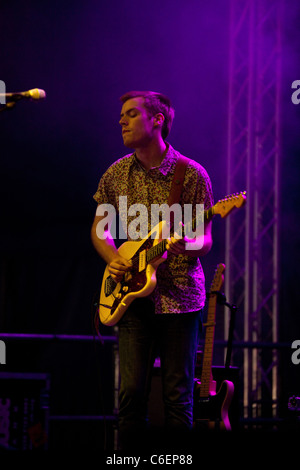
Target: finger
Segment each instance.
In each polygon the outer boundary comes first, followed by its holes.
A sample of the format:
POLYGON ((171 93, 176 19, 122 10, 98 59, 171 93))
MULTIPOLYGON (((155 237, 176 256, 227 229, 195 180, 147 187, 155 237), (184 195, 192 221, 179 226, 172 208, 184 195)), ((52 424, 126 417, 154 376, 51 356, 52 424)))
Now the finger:
POLYGON ((126 268, 131 268, 133 263, 132 264, 132 260, 128 260, 124 258, 120 258, 116 261, 121 264, 120 265, 125 267, 126 268))
POLYGON ((184 239, 177 239, 177 240, 173 237, 172 237, 167 245, 167 250, 173 254, 180 254, 184 252, 185 247, 185 243, 184 239))
POLYGON ((167 244, 166 247, 168 251, 174 254, 178 253, 177 252, 177 249, 175 243, 171 241, 169 241, 171 242, 167 244))
POLYGON ((110 267, 118 271, 122 271, 124 272, 128 270, 131 266, 131 265, 124 264, 122 260, 115 260, 110 263, 110 267))
POLYGON ((176 232, 174 232, 174 236, 172 238, 176 241, 180 240, 181 238, 182 240, 182 236, 176 232))
POLYGON ((168 240, 167 238, 166 249, 169 250, 170 250, 172 246, 173 245, 172 240, 170 237, 168 240))
POLYGON ((114 274, 111 274, 112 279, 117 283, 121 282, 123 276, 118 276, 114 274))
POLYGON ((120 282, 123 278, 124 276, 124 272, 121 272, 117 270, 109 268, 109 272, 111 276, 116 282, 120 282))

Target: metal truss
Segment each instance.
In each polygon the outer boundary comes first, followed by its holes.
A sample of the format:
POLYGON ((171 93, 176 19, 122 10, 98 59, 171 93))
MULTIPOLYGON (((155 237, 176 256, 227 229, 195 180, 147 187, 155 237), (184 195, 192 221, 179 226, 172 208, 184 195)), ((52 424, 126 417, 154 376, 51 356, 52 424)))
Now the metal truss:
MULTIPOLYGON (((242 353, 235 352, 233 358, 241 369, 242 378, 241 382, 244 410, 244 418, 277 417, 278 409, 278 349, 272 347, 278 340, 278 304, 279 282, 278 255, 279 215, 280 113, 281 30, 282 12, 281 0, 251 0, 247 1, 231 0, 230 25, 228 147, 227 174, 227 194, 247 189, 247 201, 245 209, 236 212, 226 220, 226 255, 225 294, 228 300, 235 303, 238 308, 235 332, 235 340, 245 345, 242 353)), ((227 332, 229 319, 225 318, 225 332, 227 332)))

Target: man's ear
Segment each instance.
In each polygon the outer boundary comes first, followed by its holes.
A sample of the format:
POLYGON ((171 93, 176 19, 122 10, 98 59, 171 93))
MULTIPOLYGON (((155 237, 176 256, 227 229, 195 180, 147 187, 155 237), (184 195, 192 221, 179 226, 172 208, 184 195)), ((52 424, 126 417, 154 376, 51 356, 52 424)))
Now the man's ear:
POLYGON ((154 125, 157 126, 162 127, 165 119, 164 115, 161 113, 157 113, 154 117, 154 125))

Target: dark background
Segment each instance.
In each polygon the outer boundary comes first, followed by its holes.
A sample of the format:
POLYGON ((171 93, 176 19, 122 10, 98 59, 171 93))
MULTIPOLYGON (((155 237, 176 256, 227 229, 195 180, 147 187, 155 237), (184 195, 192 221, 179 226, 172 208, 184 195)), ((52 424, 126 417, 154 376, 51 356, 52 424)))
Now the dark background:
MULTIPOLYGON (((13 110, 1 113, 1 243, 0 247, 1 303, 0 332, 5 333, 36 333, 93 335, 94 302, 98 292, 104 266, 91 245, 90 230, 96 208, 93 198, 100 177, 111 163, 129 151, 123 147, 118 121, 120 110, 119 97, 128 90, 136 89, 161 91, 172 99, 176 113, 169 141, 179 151, 202 164, 211 176, 216 201, 226 195, 226 176, 228 101, 229 2, 224 0, 210 3, 202 1, 92 1, 2 1, 0 7, 0 79, 5 81, 7 92, 22 91, 37 87, 46 90, 47 99, 40 102, 19 102, 13 110)), ((298 1, 285 2, 283 19, 282 128, 280 255, 280 341, 290 344, 300 338, 298 298, 299 238, 299 153, 300 107, 291 103, 291 83, 300 78, 299 56, 300 44, 298 1)), ((76 342, 31 341, 7 341, 7 370, 51 372, 52 378, 52 414, 83 414, 112 413, 112 344, 76 342)), ((217 217, 214 222, 214 248, 203 261, 208 287, 217 264, 225 259, 225 223, 217 217)), ((299 367, 291 363, 291 349, 282 352, 282 399, 299 392, 299 367)), ((103 335, 114 334, 104 329, 103 335)), ((65 432, 63 441, 69 442, 65 432)))

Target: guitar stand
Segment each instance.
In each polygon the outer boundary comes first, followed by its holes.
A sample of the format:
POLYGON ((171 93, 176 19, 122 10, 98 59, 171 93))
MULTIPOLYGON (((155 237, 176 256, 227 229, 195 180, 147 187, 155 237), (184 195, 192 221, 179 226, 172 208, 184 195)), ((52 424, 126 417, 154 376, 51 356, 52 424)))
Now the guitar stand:
POLYGON ((224 294, 219 291, 213 291, 208 293, 207 294, 207 298, 211 295, 213 294, 217 296, 217 302, 219 305, 223 305, 227 306, 230 310, 231 313, 230 318, 228 337, 227 345, 227 349, 225 363, 225 369, 229 369, 230 365, 231 358, 232 352, 233 334, 235 326, 235 321, 237 309, 237 306, 233 304, 230 304, 227 302, 225 294, 224 294))
POLYGON ((202 364, 201 381, 195 380, 194 411, 195 428, 197 431, 208 430, 221 431, 225 430, 230 431, 232 428, 231 418, 235 418, 236 424, 238 421, 238 412, 233 406, 229 409, 234 396, 235 389, 234 382, 231 378, 235 371, 230 370, 230 366, 235 318, 237 307, 228 303, 224 294, 218 291, 210 291, 207 295, 208 299, 211 295, 215 298, 213 307, 214 313, 210 312, 210 304, 208 308, 207 322, 202 325, 210 328, 209 331, 215 328, 215 307, 216 303, 229 307, 231 312, 225 366, 225 368, 219 367, 214 373, 211 367, 211 363, 205 355, 206 354, 210 357, 212 354, 212 349, 213 333, 206 332, 204 351, 202 359, 202 364))

